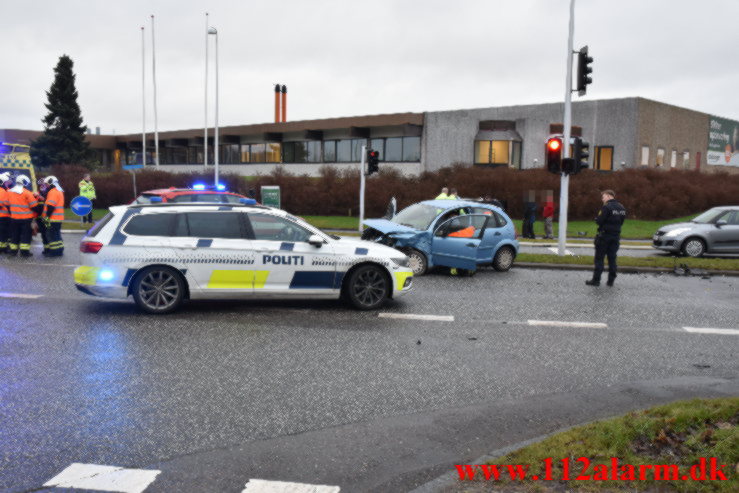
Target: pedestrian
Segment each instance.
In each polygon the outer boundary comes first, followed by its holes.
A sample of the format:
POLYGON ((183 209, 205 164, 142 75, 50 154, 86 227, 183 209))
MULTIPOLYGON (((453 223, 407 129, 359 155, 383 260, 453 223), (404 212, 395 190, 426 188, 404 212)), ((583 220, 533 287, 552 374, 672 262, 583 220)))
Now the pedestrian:
POLYGON ((6 253, 8 248, 8 242, 10 234, 10 220, 9 203, 8 190, 12 185, 11 175, 8 172, 0 174, 0 253, 6 253))
POLYGON ((8 247, 8 254, 13 255, 20 254, 25 257, 31 256, 30 247, 32 230, 31 225, 34 215, 32 208, 37 205, 37 201, 33 195, 26 187, 30 187, 31 181, 26 175, 21 175, 16 178, 14 186, 8 191, 9 208, 11 219, 11 236, 8 247))
MULTIPOLYGON (((91 202, 96 200, 96 193, 94 184, 91 180, 91 177, 89 173, 85 173, 83 179, 79 183, 80 196, 88 198, 91 202)), ((82 217, 82 223, 89 222, 87 223, 93 224, 92 216, 93 217, 92 207, 88 215, 82 217)))
POLYGON ((619 248, 621 228, 626 218, 626 211, 623 205, 615 200, 615 192, 611 190, 606 190, 601 193, 603 205, 596 219, 598 230, 594 241, 595 247, 594 270, 592 279, 585 282, 591 286, 599 286, 602 273, 604 269, 604 258, 608 256, 609 271, 607 285, 613 287, 617 272, 617 252, 619 248))
POLYGON ((454 200, 459 200, 459 198, 458 193, 456 188, 451 188, 451 190, 448 198, 454 200))
POLYGON ((522 228, 522 235, 524 238, 535 239, 534 229, 534 225, 536 218, 536 212, 537 206, 533 192, 529 190, 524 199, 524 218, 522 228))
POLYGON ((554 201, 552 195, 547 195, 543 207, 542 212, 542 216, 544 220, 545 239, 553 239, 553 219, 555 211, 554 201))
POLYGON ((450 199, 448 187, 443 187, 440 194, 434 198, 436 199, 434 200, 443 200, 450 199))
POLYGON ((61 235, 61 228, 64 217, 64 195, 63 190, 58 180, 55 176, 49 176, 44 180, 44 184, 48 187, 45 204, 45 210, 40 218, 46 227, 48 244, 44 254, 48 256, 63 256, 64 246, 61 235))

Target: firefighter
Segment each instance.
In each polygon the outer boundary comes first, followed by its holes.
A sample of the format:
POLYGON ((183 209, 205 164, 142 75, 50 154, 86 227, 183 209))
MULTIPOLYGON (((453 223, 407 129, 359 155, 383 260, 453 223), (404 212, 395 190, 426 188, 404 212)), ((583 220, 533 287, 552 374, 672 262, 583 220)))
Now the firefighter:
POLYGON ((63 256, 64 246, 61 235, 61 228, 64 217, 64 195, 63 190, 58 180, 55 176, 49 176, 44 179, 44 183, 48 189, 45 202, 45 210, 40 219, 46 227, 48 244, 47 245, 44 254, 48 256, 63 256))
POLYGON ((26 187, 30 187, 31 181, 26 175, 19 175, 15 181, 15 186, 11 188, 8 192, 9 207, 11 220, 11 236, 8 249, 9 255, 15 255, 19 253, 24 257, 28 257, 32 255, 30 251, 31 235, 31 223, 34 216, 32 208, 36 206, 38 202, 31 192, 26 187))
MULTIPOLYGON (((39 192, 34 195, 38 201, 37 206, 33 208, 36 228, 40 234, 43 246, 42 254, 45 255, 48 253, 48 244, 50 240, 48 238, 48 221, 43 220, 43 218, 45 207, 45 201, 49 188, 44 179, 39 179, 37 182, 39 192)), ((35 229, 34 231, 34 237, 35 235, 35 229)))
POLYGON ((2 173, 0 176, 0 253, 5 253, 7 252, 10 229, 10 219, 8 195, 8 190, 12 185, 12 180, 9 173, 2 173))

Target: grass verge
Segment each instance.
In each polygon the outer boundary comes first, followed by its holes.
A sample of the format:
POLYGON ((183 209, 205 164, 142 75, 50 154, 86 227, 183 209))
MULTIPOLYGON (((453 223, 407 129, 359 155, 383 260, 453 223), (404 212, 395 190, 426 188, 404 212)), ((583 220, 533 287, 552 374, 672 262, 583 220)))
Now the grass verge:
MULTIPOLYGON (((642 411, 632 412, 623 416, 578 427, 552 436, 542 441, 493 460, 488 464, 496 464, 501 474, 499 480, 484 481, 484 466, 473 469, 475 480, 460 481, 452 491, 490 491, 490 487, 502 488, 506 491, 623 491, 736 492, 739 488, 739 397, 715 399, 699 399, 678 402, 642 411), (706 478, 710 478, 710 458, 716 458, 717 465, 726 464, 721 470, 727 480, 720 480, 721 475, 714 473, 715 480, 693 480, 690 467, 701 462, 701 457, 706 459, 706 478), (511 480, 509 469, 501 465, 520 465, 529 464, 526 480, 511 480), (666 467, 644 469, 645 480, 640 480, 641 466, 662 465, 666 467), (617 458, 616 480, 612 479, 613 458, 617 458), (551 457, 550 476, 546 475, 545 461, 551 457), (553 478, 549 481, 533 480, 532 476, 553 478), (580 474, 589 475, 589 479, 576 479, 580 474), (565 476, 566 462, 569 462, 569 473, 565 476), (632 479, 630 469, 627 465, 635 466, 632 479), (655 480, 658 471, 663 479, 655 480)), ((699 478, 701 467, 692 470, 699 478)))
MULTIPOLYGON (((620 256, 618 259, 618 265, 624 267, 659 267, 671 269, 686 265, 690 268, 698 269, 719 270, 739 270, 739 259, 700 258, 678 257, 630 257, 620 256)), ((593 265, 593 256, 559 256, 551 254, 539 254, 519 253, 515 260, 519 262, 546 263, 576 265, 593 265)))

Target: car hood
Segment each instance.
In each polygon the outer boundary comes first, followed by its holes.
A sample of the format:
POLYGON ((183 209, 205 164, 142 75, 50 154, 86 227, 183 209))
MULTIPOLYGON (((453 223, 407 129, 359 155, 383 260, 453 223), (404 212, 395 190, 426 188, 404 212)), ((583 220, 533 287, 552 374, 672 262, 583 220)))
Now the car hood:
POLYGON ((370 255, 375 255, 393 257, 398 257, 398 250, 375 242, 345 237, 340 237, 340 239, 334 241, 344 247, 359 249, 366 249, 370 255))
POLYGON ((414 234, 420 232, 412 227, 405 226, 386 219, 369 219, 362 222, 363 224, 380 232, 385 234, 394 233, 409 233, 414 234))
POLYGON ((683 222, 681 223, 677 223, 664 226, 660 227, 658 231, 665 232, 665 233, 676 229, 685 228, 698 228, 706 225, 702 224, 689 222, 683 222))

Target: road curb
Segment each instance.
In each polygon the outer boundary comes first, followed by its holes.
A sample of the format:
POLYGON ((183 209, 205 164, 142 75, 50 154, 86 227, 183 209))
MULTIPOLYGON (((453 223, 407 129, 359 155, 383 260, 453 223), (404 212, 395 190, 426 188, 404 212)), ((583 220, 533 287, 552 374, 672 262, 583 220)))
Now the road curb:
MULTIPOLYGON (((577 264, 557 264, 547 263, 525 262, 515 262, 513 267, 540 269, 563 270, 593 271, 593 265, 577 264)), ((631 273, 635 274, 646 273, 674 273, 674 269, 662 267, 650 267, 618 266, 618 273, 631 273)), ((695 269, 710 276, 720 275, 739 277, 739 271, 721 270, 695 269)))

